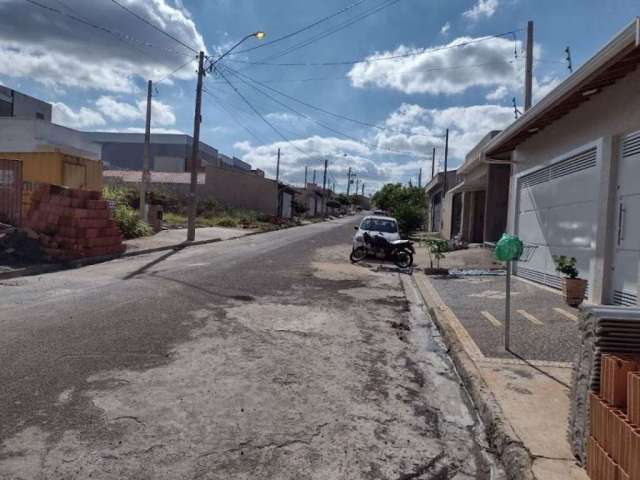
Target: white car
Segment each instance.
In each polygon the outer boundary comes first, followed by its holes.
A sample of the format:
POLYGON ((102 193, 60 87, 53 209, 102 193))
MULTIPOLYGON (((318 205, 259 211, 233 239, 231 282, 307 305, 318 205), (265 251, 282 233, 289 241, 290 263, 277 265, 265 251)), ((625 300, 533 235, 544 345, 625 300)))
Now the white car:
POLYGON ((380 235, 390 242, 401 240, 397 221, 395 218, 386 216, 372 215, 363 218, 359 226, 354 227, 356 232, 353 238, 353 249, 364 245, 364 237, 365 231, 371 235, 380 235))

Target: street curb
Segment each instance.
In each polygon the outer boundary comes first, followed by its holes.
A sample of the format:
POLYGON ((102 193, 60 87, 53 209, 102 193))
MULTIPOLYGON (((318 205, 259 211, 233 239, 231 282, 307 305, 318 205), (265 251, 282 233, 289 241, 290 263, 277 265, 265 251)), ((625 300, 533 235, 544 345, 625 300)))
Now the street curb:
MULTIPOLYGON (((485 426, 486 433, 489 441, 503 465, 508 479, 513 480, 536 480, 532 469, 533 463, 533 458, 530 452, 521 441, 505 417, 495 397, 482 377, 480 371, 472 358, 465 349, 461 340, 446 318, 434 306, 437 302, 424 290, 413 275, 414 285, 420 294, 429 313, 441 333, 443 340, 463 382, 468 390, 471 397, 485 426)), ((430 281, 421 273, 415 271, 414 275, 423 275, 426 282, 430 281)))

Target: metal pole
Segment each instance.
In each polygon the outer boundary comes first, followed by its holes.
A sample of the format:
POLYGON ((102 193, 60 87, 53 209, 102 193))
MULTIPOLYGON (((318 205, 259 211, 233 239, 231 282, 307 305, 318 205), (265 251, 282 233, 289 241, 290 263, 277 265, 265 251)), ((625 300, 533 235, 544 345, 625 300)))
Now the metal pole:
POLYGON ((361 186, 362 192, 361 190, 361 194, 364 198, 364 192, 365 186, 364 182, 361 186))
POLYGON ((307 188, 308 180, 308 166, 305 166, 305 174, 304 187, 307 188))
POLYGON ((511 301, 511 260, 506 263, 506 281, 505 304, 505 319, 504 340, 505 350, 509 351, 510 347, 510 335, 511 301))
POLYGON ((140 192, 140 214, 142 219, 146 222, 148 222, 148 218, 146 202, 147 193, 149 189, 150 171, 150 132, 151 114, 152 92, 152 81, 148 80, 148 85, 145 128, 144 145, 143 167, 140 192))
POLYGON ((528 21, 527 28, 526 62, 525 75, 525 92, 524 107, 525 113, 532 105, 532 87, 533 65, 533 32, 534 28, 533 21, 528 21))
POLYGON ((190 204, 188 214, 188 224, 187 241, 195 241, 195 228, 197 201, 197 193, 196 195, 199 163, 199 143, 201 115, 202 84, 204 73, 204 53, 202 50, 199 54, 198 74, 196 96, 194 120, 193 139, 191 159, 190 204))
POLYGON ((312 179, 313 178, 312 182, 315 186, 316 184, 316 169, 313 170, 313 175, 312 179))
POLYGON ((356 198, 358 194, 359 183, 359 179, 360 178, 356 177, 356 182, 355 193, 356 198))
POLYGON ((348 176, 347 189, 346 193, 347 197, 349 197, 351 181, 351 167, 349 167, 348 172, 348 176))
POLYGON ((444 163, 444 170, 443 191, 442 200, 444 205, 444 199, 446 195, 448 187, 447 182, 447 172, 448 152, 449 134, 449 130, 447 127, 446 132, 445 144, 444 163))

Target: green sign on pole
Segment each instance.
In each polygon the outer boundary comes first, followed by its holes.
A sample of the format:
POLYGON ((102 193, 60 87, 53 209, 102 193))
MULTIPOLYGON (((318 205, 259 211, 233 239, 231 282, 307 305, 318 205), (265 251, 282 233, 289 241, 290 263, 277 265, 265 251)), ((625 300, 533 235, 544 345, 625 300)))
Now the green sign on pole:
POLYGON ((505 302, 505 322, 504 343, 506 352, 510 350, 510 328, 511 294, 511 262, 516 261, 521 257, 524 250, 522 241, 517 236, 504 233, 501 238, 496 244, 495 253, 497 259, 506 262, 505 302))

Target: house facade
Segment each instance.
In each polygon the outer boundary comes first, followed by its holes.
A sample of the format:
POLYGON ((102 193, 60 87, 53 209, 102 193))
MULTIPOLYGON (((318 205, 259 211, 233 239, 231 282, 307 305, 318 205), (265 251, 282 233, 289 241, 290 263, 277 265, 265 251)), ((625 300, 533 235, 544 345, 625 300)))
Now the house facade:
POLYGON ((425 186, 425 191, 427 210, 427 229, 431 232, 441 233, 444 238, 450 238, 451 223, 451 206, 445 209, 444 204, 445 196, 443 192, 448 191, 456 186, 458 182, 458 178, 456 170, 451 170, 446 173, 446 186, 445 183, 445 172, 438 172, 425 186))
POLYGON ((491 165, 509 165, 510 171, 507 229, 522 239, 528 251, 525 259, 515 265, 514 272, 519 276, 554 287, 561 286, 561 279, 555 270, 554 255, 575 256, 580 276, 588 280, 588 298, 595 303, 637 306, 640 269, 640 90, 640 20, 636 19, 579 69, 485 146, 482 153, 483 160, 491 165))

